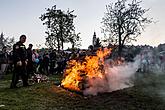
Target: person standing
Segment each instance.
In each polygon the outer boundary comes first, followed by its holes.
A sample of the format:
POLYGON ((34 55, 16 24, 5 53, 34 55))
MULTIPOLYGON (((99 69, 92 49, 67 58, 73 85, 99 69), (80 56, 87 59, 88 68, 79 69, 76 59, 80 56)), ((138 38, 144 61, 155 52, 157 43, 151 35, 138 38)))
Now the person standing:
POLYGON ((55 72, 56 60, 56 49, 55 49, 51 51, 49 55, 50 63, 50 74, 53 74, 55 72))
POLYGON ((17 43, 13 45, 13 57, 14 69, 13 73, 12 80, 10 88, 17 88, 16 84, 18 83, 19 77, 20 75, 23 82, 23 86, 29 86, 28 81, 28 79, 26 69, 28 59, 27 58, 27 53, 26 48, 24 44, 26 40, 26 36, 25 35, 21 35, 20 38, 20 39, 17 43))
POLYGON ((32 52, 32 57, 33 67, 33 71, 35 74, 38 73, 38 67, 40 62, 38 56, 39 58, 39 55, 36 49, 33 49, 32 52))
POLYGON ((9 59, 8 58, 9 56, 7 52, 7 48, 5 45, 2 49, 2 51, 0 53, 0 79, 4 79, 3 78, 5 74, 6 69, 7 71, 8 61, 9 59))
POLYGON ((32 57, 32 53, 33 55, 32 49, 33 45, 31 44, 29 44, 29 47, 27 49, 27 56, 28 60, 27 65, 27 74, 28 78, 34 74, 33 64, 32 57))
POLYGON ((47 53, 45 53, 43 57, 42 65, 43 67, 44 72, 48 77, 49 73, 49 54, 47 53))

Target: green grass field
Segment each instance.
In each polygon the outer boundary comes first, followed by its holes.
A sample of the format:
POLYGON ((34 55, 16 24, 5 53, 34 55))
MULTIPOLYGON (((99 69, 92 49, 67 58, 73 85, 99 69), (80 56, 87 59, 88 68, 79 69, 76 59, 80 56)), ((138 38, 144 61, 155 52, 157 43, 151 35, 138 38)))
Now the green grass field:
POLYGON ((11 76, 10 74, 6 76, 4 80, 0 80, 0 110, 165 110, 165 75, 157 75, 151 74, 137 75, 137 77, 135 81, 135 86, 133 87, 120 90, 109 93, 105 93, 99 94, 96 96, 84 96, 75 92, 68 91, 60 87, 59 87, 54 83, 59 83, 62 77, 60 75, 56 75, 50 76, 50 82, 46 83, 37 83, 29 87, 22 87, 15 89, 9 89, 11 80, 11 76))

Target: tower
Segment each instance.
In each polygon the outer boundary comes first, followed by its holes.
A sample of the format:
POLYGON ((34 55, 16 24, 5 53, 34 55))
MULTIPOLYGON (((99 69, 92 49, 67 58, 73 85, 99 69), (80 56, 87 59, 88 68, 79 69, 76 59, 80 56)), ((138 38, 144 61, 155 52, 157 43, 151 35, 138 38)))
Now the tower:
POLYGON ((92 44, 94 47, 96 44, 96 32, 94 32, 92 44))

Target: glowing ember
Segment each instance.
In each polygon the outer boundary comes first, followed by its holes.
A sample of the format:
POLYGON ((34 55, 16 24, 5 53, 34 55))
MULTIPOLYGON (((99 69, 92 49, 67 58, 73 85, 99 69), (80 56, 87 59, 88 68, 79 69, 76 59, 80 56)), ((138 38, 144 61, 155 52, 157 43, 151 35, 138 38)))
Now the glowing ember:
POLYGON ((72 60, 68 62, 67 69, 65 71, 64 75, 64 79, 62 81, 61 85, 65 88, 76 91, 80 91, 83 90, 89 86, 91 85, 87 84, 90 79, 97 78, 105 78, 104 75, 105 74, 104 67, 104 57, 111 53, 111 49, 104 48, 102 51, 101 49, 96 52, 98 54, 95 56, 86 56, 84 60, 85 61, 80 61, 72 60))

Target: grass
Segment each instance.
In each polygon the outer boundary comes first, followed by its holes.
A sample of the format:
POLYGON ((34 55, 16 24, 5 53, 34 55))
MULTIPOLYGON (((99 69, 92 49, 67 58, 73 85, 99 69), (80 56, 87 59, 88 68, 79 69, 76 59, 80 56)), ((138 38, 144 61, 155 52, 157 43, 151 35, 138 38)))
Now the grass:
POLYGON ((109 93, 105 93, 99 94, 96 96, 85 96, 78 94, 77 93, 68 91, 62 88, 55 85, 56 82, 56 84, 60 82, 62 77, 60 75, 56 75, 50 76, 50 82, 46 83, 37 83, 29 87, 22 87, 15 89, 9 89, 11 80, 11 76, 10 74, 6 76, 4 80, 0 80, 0 110, 55 110, 156 110, 163 110, 165 107, 165 101, 163 97, 165 97, 164 93, 165 83, 165 75, 145 74, 141 75, 143 74, 137 73, 140 75, 137 75, 135 82, 135 86, 130 88, 125 89, 116 91, 109 93))

